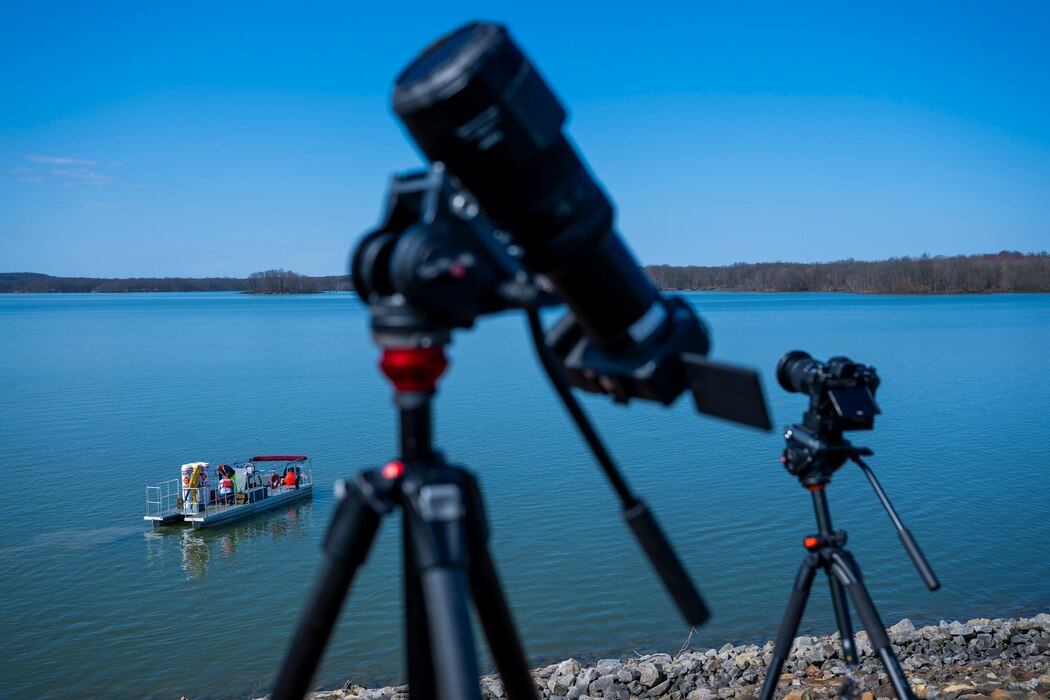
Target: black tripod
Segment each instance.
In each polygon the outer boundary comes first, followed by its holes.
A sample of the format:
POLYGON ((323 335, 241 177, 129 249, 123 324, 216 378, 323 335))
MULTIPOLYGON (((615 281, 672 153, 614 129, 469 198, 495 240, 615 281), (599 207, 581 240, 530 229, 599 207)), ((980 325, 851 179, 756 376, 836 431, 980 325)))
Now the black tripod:
MULTIPOLYGON (((509 700, 535 699, 535 688, 487 547, 488 531, 477 481, 467 470, 447 464, 432 446, 431 405, 437 382, 447 365, 443 352, 454 329, 471 327, 478 316, 513 308, 526 309, 535 349, 553 384, 621 500, 623 516, 687 622, 694 627, 707 620, 708 610, 646 504, 632 493, 571 392, 557 359, 545 340, 537 308, 551 301, 493 234, 491 225, 438 164, 427 172, 395 177, 384 223, 357 247, 353 260, 355 286, 369 304, 373 339, 383 350, 381 369, 394 385, 400 423, 401 457, 380 469, 359 473, 352 483, 340 482, 338 505, 324 543, 325 560, 274 688, 274 700, 300 699, 307 690, 357 568, 364 562, 382 517, 400 506, 403 518, 407 672, 412 700, 481 698, 469 606, 472 601, 509 700)), ((710 382, 741 378, 742 372, 697 359, 690 364, 710 382)), ((761 402, 761 418, 768 421, 761 402)))
MULTIPOLYGON (((787 442, 782 461, 791 473, 799 475, 800 481, 811 493, 819 533, 805 538, 804 543, 808 552, 797 575, 787 609, 778 631, 773 655, 761 693, 760 700, 772 700, 784 664, 791 650, 817 569, 823 569, 828 577, 831 596, 845 658, 851 670, 859 664, 859 656, 853 635, 846 595, 848 593, 898 697, 902 700, 915 699, 899 663, 892 650, 889 638, 863 581, 859 567, 850 552, 844 548, 847 539, 846 532, 833 530, 825 488, 830 481, 832 473, 848 459, 856 463, 865 473, 894 524, 909 555, 929 589, 936 590, 940 585, 909 531, 905 529, 870 468, 859 457, 873 454, 866 448, 856 448, 839 433, 829 442, 801 425, 794 425, 785 433, 787 442)), ((852 697, 856 688, 856 679, 849 673, 840 690, 840 698, 852 697)))
POLYGON ((275 700, 304 696, 357 568, 364 562, 382 517, 400 506, 403 519, 408 681, 413 698, 480 699, 479 673, 467 602, 472 601, 509 699, 535 698, 535 688, 487 545, 488 530, 477 479, 467 470, 447 464, 431 445, 431 402, 437 381, 447 364, 441 342, 422 347, 385 349, 381 366, 396 388, 395 401, 400 413, 401 459, 376 470, 360 472, 352 483, 340 482, 338 493, 340 501, 325 540, 325 562, 272 693, 275 700))
MULTIPOLYGON (((450 332, 427 323, 414 310, 395 304, 373 306, 373 327, 377 341, 384 348, 381 368, 394 385, 400 423, 401 458, 378 469, 359 473, 352 483, 337 484, 338 505, 324 542, 325 560, 275 684, 273 700, 301 699, 307 690, 357 569, 365 560, 382 517, 398 506, 402 509, 406 613, 405 622, 408 685, 413 700, 480 700, 479 673, 468 606, 472 600, 508 700, 534 699, 537 693, 487 545, 488 529, 478 483, 468 470, 447 464, 431 443, 431 403, 438 379, 447 365, 443 351, 450 332)), ((623 515, 687 622, 695 627, 707 619, 707 609, 644 501, 632 494, 554 366, 554 359, 535 334, 536 347, 558 390, 623 502, 623 515)), ((530 326, 539 327, 538 313, 529 311, 530 326)))

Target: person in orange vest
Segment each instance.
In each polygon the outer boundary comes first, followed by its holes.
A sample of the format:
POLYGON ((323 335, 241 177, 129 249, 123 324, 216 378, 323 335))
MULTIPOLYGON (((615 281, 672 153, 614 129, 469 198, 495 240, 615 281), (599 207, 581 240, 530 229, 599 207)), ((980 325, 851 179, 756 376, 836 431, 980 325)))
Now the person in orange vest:
POLYGON ((220 483, 219 493, 220 495, 220 503, 229 504, 233 502, 234 494, 234 484, 229 475, 224 475, 220 483))
POLYGON ((298 480, 295 471, 294 467, 287 467, 285 475, 283 485, 291 487, 298 488, 298 480))

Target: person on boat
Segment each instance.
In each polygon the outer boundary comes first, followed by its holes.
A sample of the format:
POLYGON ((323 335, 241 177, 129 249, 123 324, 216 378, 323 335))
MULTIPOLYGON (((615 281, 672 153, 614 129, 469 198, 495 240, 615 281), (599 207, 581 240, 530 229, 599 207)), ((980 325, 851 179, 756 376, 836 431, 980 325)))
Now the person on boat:
POLYGON ((228 478, 234 482, 234 489, 236 492, 236 473, 233 467, 226 464, 221 464, 217 469, 218 476, 221 478, 228 478))
POLYGON ((220 497, 220 503, 229 504, 233 502, 234 488, 233 481, 229 475, 224 475, 220 483, 220 487, 219 491, 220 497))
POLYGON ((284 478, 284 485, 290 487, 298 488, 298 480, 295 471, 294 467, 287 467, 284 478))

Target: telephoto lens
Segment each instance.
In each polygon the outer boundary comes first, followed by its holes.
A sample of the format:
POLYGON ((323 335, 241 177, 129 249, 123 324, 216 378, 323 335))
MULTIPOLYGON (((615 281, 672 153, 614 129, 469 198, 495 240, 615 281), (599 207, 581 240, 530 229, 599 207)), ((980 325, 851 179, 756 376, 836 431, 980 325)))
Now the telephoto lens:
POLYGON ((822 364, 804 351, 797 350, 786 353, 778 362, 776 376, 779 383, 787 392, 809 393, 814 380, 819 373, 822 364))
POLYGON ((502 25, 474 22, 450 33, 423 51, 398 77, 393 94, 393 108, 428 160, 442 163, 469 189, 496 224, 506 229, 523 251, 522 261, 532 271, 546 275, 573 312, 586 335, 601 349, 612 353, 659 340, 669 333, 668 311, 659 295, 613 228, 613 207, 562 131, 567 112, 502 25))

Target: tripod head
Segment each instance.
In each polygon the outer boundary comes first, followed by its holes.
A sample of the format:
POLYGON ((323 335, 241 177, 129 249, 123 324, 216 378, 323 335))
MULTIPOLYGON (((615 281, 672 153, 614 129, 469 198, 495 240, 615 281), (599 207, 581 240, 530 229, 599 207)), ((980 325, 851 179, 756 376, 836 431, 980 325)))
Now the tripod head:
POLYGON ((448 174, 443 164, 437 162, 427 170, 393 176, 381 225, 361 239, 351 258, 351 273, 358 295, 369 304, 374 341, 383 348, 423 347, 448 344, 452 329, 472 327, 477 316, 516 307, 532 307, 554 302, 551 297, 540 292, 533 277, 514 256, 514 250, 498 240, 502 234, 480 209, 472 195, 448 174))

